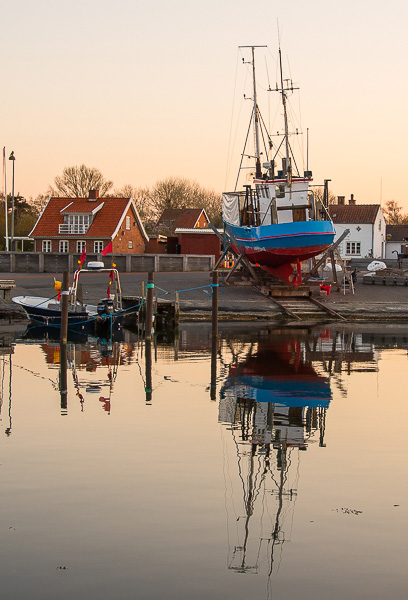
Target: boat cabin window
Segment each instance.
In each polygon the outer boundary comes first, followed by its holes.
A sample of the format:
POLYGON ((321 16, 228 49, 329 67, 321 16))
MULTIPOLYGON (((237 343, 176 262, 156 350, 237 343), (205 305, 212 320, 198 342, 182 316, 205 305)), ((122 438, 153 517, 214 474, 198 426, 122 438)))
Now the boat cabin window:
POLYGON ((258 195, 258 197, 265 198, 269 198, 269 191, 268 186, 264 185, 257 185, 256 187, 258 195))
POLYGON ((294 208, 293 211, 293 222, 307 221, 306 211, 306 208, 294 208))

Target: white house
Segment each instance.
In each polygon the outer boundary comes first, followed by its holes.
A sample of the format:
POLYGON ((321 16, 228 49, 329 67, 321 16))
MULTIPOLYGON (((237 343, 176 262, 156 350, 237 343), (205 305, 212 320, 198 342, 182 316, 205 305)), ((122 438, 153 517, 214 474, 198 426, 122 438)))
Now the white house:
POLYGON ((336 232, 335 241, 341 236, 344 231, 349 228, 350 232, 340 245, 339 250, 342 258, 350 258, 354 257, 367 258, 385 258, 386 224, 380 204, 365 204, 358 205, 352 194, 348 204, 345 203, 345 197, 339 196, 337 200, 337 204, 333 204, 328 207, 330 216, 334 223, 336 232))
POLYGON ((408 225, 386 225, 386 248, 385 259, 394 259, 398 258, 397 254, 408 254, 408 225))

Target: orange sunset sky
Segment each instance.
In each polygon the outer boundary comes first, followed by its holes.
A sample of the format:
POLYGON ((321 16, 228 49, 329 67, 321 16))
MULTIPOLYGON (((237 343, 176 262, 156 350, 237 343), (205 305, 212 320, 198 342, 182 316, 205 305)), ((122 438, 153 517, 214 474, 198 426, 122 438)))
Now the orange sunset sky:
MULTIPOLYGON (((3 4, 1 35, 2 75, 0 145, 6 148, 6 156, 15 151, 15 189, 27 198, 44 192, 64 167, 82 163, 97 168, 118 187, 128 183, 141 188, 169 176, 184 176, 218 192, 233 188, 250 108, 242 93, 251 93, 238 45, 267 44, 268 72, 262 51, 257 62, 260 89, 268 77, 275 86, 279 25, 284 71, 301 91, 289 99, 300 121, 295 125, 304 132, 301 145, 306 146, 306 129, 309 128, 309 164, 316 184, 331 178, 330 190, 336 195, 354 195, 359 203, 373 203, 394 199, 408 212, 404 181, 408 127, 406 118, 408 39, 405 30, 408 17, 408 5, 403 1, 345 0, 339 4, 325 1, 221 0, 191 1, 89 0, 17 0, 3 4)), ((270 94, 266 100, 268 120, 274 118, 277 98, 270 94)), ((7 160, 7 190, 11 189, 11 162, 7 160)))

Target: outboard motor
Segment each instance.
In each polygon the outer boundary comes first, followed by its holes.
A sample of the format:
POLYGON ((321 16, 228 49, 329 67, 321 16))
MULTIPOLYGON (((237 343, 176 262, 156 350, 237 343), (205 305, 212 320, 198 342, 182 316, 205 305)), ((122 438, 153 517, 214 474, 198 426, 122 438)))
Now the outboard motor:
POLYGON ((97 308, 97 312, 100 317, 113 314, 114 310, 113 300, 111 299, 103 299, 98 303, 97 308))

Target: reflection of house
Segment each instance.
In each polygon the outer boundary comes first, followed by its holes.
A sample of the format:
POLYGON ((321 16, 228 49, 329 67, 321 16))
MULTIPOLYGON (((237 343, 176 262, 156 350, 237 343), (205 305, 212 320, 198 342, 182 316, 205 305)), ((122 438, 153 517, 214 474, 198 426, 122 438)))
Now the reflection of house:
POLYGON ((364 257, 385 258, 385 252, 386 226, 383 213, 380 204, 367 205, 357 204, 352 194, 350 200, 345 205, 345 198, 341 196, 338 197, 338 203, 330 205, 328 208, 330 216, 335 225, 336 232, 335 241, 343 234, 344 230, 349 229, 350 233, 340 245, 339 250, 342 258, 364 257))
MULTIPOLYGON (((73 344, 69 346, 70 354, 70 359, 76 368, 84 369, 89 372, 95 372, 99 367, 112 365, 112 355, 103 353, 103 348, 97 344, 88 344, 73 344)), ((59 344, 54 343, 41 344, 47 364, 59 366, 60 362, 60 349, 59 344)), ((134 351, 134 344, 122 343, 116 347, 117 355, 115 359, 118 365, 130 364, 134 351)))
POLYGON ((38 252, 73 253, 81 253, 85 250, 89 253, 99 254, 112 240, 113 252, 119 254, 143 254, 148 238, 132 198, 99 198, 98 190, 91 190, 88 198, 64 198, 54 197, 50 198, 33 229, 30 235, 35 241, 34 250, 38 252))
POLYGON ((386 237, 387 241, 386 246, 386 250, 385 259, 394 259, 398 258, 396 254, 408 254, 408 225, 386 225, 386 237))

